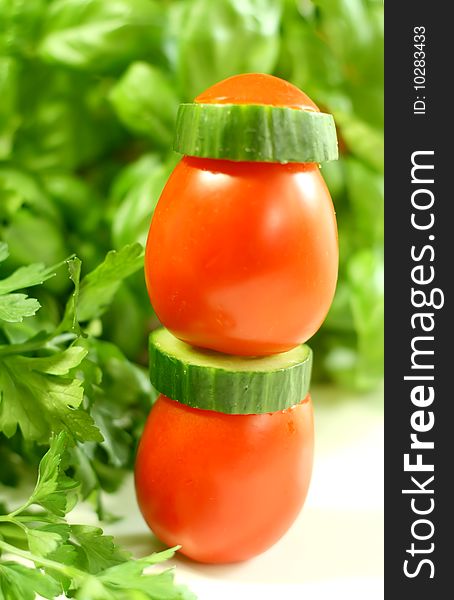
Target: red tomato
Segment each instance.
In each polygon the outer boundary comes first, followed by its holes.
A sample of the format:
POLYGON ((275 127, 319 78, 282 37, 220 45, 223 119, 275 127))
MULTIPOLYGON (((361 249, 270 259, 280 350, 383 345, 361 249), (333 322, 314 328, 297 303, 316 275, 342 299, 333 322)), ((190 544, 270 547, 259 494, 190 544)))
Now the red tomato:
MULTIPOLYGON (((337 278, 338 250, 336 221, 330 196, 316 164, 283 164, 202 159, 185 157, 176 167, 163 191, 152 220, 146 249, 145 272, 150 299, 159 319, 174 335, 191 344, 236 355, 263 355, 286 351, 305 341, 315 333, 325 318, 333 298, 337 278)), ((312 111, 319 110, 306 94, 288 82, 267 74, 242 74, 219 82, 198 96, 195 101, 202 103, 270 104, 312 111)))
POLYGON ((183 554, 200 562, 223 563, 245 560, 266 550, 286 532, 298 514, 305 500, 311 475, 313 450, 313 425, 312 404, 309 396, 292 408, 274 413, 257 415, 231 415, 191 408, 161 395, 151 411, 139 446, 135 470, 136 489, 139 506, 146 521, 157 537, 170 546, 181 545, 183 554))
POLYGON ((172 173, 158 203, 151 224, 145 258, 145 274, 150 298, 159 319, 175 336, 193 345, 237 355, 265 355, 288 350, 310 338, 320 328, 332 301, 337 279, 338 247, 335 215, 330 196, 317 165, 240 162, 184 157, 172 173))

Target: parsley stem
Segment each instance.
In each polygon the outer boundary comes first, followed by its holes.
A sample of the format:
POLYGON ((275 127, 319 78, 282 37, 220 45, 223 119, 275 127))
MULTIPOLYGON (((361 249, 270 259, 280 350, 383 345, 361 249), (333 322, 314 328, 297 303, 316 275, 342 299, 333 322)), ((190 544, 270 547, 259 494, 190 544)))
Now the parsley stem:
POLYGON ((42 339, 37 340, 33 340, 19 344, 0 345, 0 356, 8 356, 16 354, 20 354, 37 350, 41 350, 47 347, 48 340, 42 339))
POLYGON ((43 557, 39 557, 26 550, 23 550, 11 545, 0 538, 0 547, 6 552, 30 561, 37 565, 58 571, 71 578, 86 578, 86 573, 74 567, 49 559, 43 557))
POLYGON ((15 518, 13 514, 12 513, 8 515, 4 515, 0 516, 0 522, 10 523, 19 527, 25 532, 29 529, 26 525, 16 518, 15 518))
POLYGON ((7 516, 13 516, 14 520, 22 523, 33 522, 40 522, 55 523, 55 518, 50 518, 44 513, 37 513, 34 515, 16 515, 12 513, 7 516))
MULTIPOLYGON (((26 502, 15 510, 7 515, 10 519, 14 518, 29 507, 32 504, 29 499, 27 502, 26 502)), ((1 516, 0 518, 1 520, 1 516)))
POLYGON ((39 350, 48 349, 58 349, 58 345, 69 341, 73 341, 77 336, 73 333, 70 332, 56 336, 52 335, 31 340, 30 341, 18 344, 8 344, 0 345, 0 356, 8 356, 18 354, 22 354, 39 350))

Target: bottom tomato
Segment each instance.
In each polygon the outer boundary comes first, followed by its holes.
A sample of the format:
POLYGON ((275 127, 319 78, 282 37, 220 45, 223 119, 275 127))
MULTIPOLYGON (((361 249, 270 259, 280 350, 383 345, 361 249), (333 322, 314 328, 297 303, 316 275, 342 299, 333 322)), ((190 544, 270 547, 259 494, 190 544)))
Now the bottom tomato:
POLYGON ((231 415, 188 407, 161 395, 150 412, 138 450, 135 471, 136 490, 139 506, 146 521, 157 537, 169 546, 182 545, 181 552, 194 560, 209 563, 225 563, 245 560, 266 550, 286 532, 298 514, 304 502, 310 481, 313 453, 313 419, 311 399, 309 395, 299 404, 289 409, 269 414, 251 415, 231 415))

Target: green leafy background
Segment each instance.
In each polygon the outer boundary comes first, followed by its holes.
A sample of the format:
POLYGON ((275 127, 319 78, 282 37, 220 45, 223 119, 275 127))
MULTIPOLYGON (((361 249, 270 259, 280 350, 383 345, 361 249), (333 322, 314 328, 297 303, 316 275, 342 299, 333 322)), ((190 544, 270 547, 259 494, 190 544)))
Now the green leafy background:
POLYGON ((336 298, 323 326, 310 342, 315 352, 315 378, 365 391, 381 382, 383 362, 383 29, 383 8, 380 0, 0 0, 0 599, 33 598, 35 590, 48 599, 62 593, 83 598, 123 598, 124 591, 113 592, 121 579, 135 597, 188 598, 167 572, 151 586, 143 568, 166 557, 133 561, 97 528, 69 525, 63 515, 79 500, 88 500, 103 521, 115 518, 104 511, 103 493, 115 491, 133 466, 135 447, 154 396, 146 373, 148 332, 158 324, 147 298, 142 272, 144 243, 153 209, 178 156, 170 150, 177 107, 220 79, 237 73, 257 71, 277 74, 302 88, 324 111, 334 113, 340 144, 341 159, 321 167, 335 203, 339 227, 340 269, 336 298), (29 483, 29 500, 15 510, 8 490, 29 483), (9 559, 13 555, 31 560, 37 568, 33 571, 9 559), (112 560, 94 565, 92 555, 106 553, 112 560), (31 505, 41 511, 39 519, 29 515, 31 505), (30 487, 42 458, 38 483, 30 487))
MULTIPOLYGON (((382 329, 383 299, 382 280, 383 202, 382 193, 383 59, 382 4, 373 0, 199 0, 170 1, 136 0, 0 0, 0 235, 10 246, 9 268, 39 261, 52 265, 75 251, 86 270, 95 266, 109 249, 137 241, 144 242, 150 218, 164 183, 179 157, 170 151, 176 107, 220 79, 236 73, 256 71, 272 73, 286 78, 307 92, 322 109, 334 113, 340 138, 341 160, 323 165, 323 174, 330 187, 338 217, 341 261, 338 291, 331 312, 321 331, 311 340, 317 356, 315 377, 330 379, 363 389, 375 385, 382 375, 382 329)), ((145 338, 153 319, 140 274, 121 288, 104 320, 104 336, 120 347, 127 356, 138 363, 145 360, 145 338)), ((60 273, 45 289, 57 311, 69 290, 69 281, 60 273)))

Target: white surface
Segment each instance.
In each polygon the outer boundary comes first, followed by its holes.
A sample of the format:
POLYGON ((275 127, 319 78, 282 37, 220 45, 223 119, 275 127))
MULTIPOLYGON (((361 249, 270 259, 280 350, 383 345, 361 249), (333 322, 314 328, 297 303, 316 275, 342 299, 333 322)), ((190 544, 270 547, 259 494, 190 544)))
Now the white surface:
MULTIPOLYGON (((315 389, 312 394, 315 408, 316 448, 313 479, 305 507, 290 531, 271 549, 257 558, 240 564, 221 566, 196 564, 182 557, 176 557, 170 562, 176 565, 176 581, 188 584, 201 600, 305 599, 312 600, 377 600, 383 598, 383 416, 381 393, 370 396, 338 397, 344 393, 332 389, 315 389)), ((106 529, 139 556, 147 554, 156 548, 154 540, 144 524, 135 502, 131 478, 120 494, 112 498, 108 508, 116 514, 126 515, 126 519, 106 529)), ((76 517, 87 519, 89 514, 76 517)))

